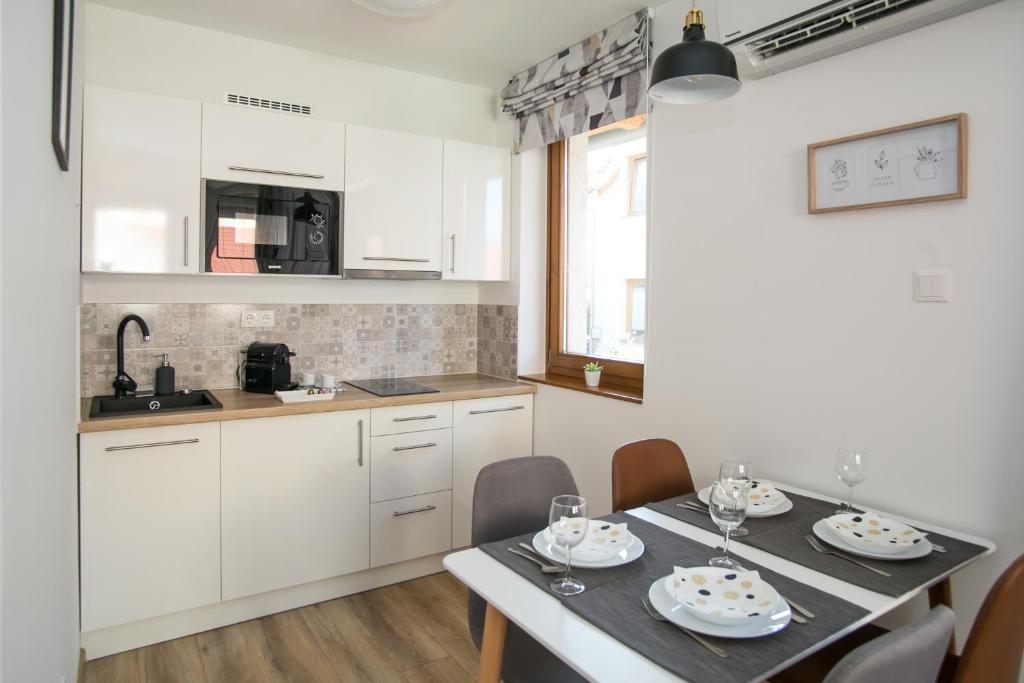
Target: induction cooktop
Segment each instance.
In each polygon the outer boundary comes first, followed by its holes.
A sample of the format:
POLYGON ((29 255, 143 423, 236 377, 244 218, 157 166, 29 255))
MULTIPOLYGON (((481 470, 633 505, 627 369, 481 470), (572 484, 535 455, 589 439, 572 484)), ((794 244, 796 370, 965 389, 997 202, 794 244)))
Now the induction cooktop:
POLYGON ((349 381, 345 383, 378 396, 391 396, 430 393, 435 393, 440 390, 434 388, 398 378, 387 378, 383 379, 373 379, 349 381))

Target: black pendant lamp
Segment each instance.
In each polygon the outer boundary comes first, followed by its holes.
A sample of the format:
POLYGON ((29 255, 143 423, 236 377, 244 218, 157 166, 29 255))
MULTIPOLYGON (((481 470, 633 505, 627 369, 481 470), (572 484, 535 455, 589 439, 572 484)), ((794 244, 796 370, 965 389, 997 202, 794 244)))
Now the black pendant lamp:
POLYGON ((729 49, 718 43, 706 40, 703 13, 694 7, 688 12, 682 42, 666 49, 657 58, 652 69, 649 95, 656 101, 677 104, 698 104, 724 99, 737 93, 741 87, 734 55, 729 49))

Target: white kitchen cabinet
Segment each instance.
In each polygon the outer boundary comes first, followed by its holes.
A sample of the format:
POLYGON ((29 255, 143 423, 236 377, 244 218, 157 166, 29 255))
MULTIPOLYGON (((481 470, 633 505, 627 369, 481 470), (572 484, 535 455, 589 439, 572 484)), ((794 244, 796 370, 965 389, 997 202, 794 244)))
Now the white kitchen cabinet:
POLYGON ((220 423, 208 423, 81 434, 80 443, 81 615, 82 631, 90 631, 216 603, 221 599, 219 453, 220 423))
POLYGON ((452 531, 452 491, 442 491, 371 504, 371 566, 376 567, 443 552, 451 549, 452 531))
POLYGON ((195 273, 200 271, 200 196, 201 106, 199 102, 87 85, 84 97, 82 179, 82 271, 146 273, 195 273))
POLYGON ((346 270, 442 271, 442 178, 443 148, 442 139, 348 125, 346 139, 346 175, 344 246, 344 265, 346 270))
POLYGON ((470 545, 473 492, 478 472, 486 465, 500 460, 533 455, 533 399, 532 395, 515 395, 453 402, 453 475, 452 508, 452 548, 458 548, 470 545))
POLYGON ((345 124, 278 112, 249 109, 237 106, 205 103, 202 110, 202 178, 249 183, 339 191, 345 187, 345 124))
POLYGON ((442 278, 452 280, 495 281, 508 280, 510 276, 510 194, 511 156, 510 149, 444 140, 443 198, 444 261, 442 278))
POLYGON ((223 422, 222 427, 221 455, 223 600, 228 600, 363 570, 369 567, 369 410, 330 412, 223 422))
POLYGON ((371 502, 377 502, 451 489, 452 481, 452 429, 439 429, 435 430, 375 437, 371 438, 371 502))
POLYGON ((375 436, 447 428, 452 427, 452 401, 392 406, 371 409, 371 435, 375 436))

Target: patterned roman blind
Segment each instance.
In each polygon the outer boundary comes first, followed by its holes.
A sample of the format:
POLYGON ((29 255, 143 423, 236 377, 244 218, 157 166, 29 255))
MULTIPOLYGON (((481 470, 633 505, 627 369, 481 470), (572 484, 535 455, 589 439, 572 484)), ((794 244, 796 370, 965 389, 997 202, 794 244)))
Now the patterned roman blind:
POLYGON ((516 152, 547 144, 646 112, 647 105, 648 62, 650 49, 649 26, 649 10, 644 9, 620 21, 608 28, 515 75, 501 92, 503 110, 515 119, 514 148, 516 152))

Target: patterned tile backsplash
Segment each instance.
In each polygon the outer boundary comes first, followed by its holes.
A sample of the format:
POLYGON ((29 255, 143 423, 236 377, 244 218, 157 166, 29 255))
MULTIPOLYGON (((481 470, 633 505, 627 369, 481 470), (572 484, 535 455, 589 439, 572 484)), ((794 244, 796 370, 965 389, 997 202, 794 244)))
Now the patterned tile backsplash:
POLYGON ((517 356, 517 307, 468 304, 85 304, 81 305, 81 394, 87 396, 110 394, 116 367, 116 329, 125 314, 134 312, 147 321, 153 340, 144 343, 138 327, 131 323, 125 336, 125 368, 143 389, 151 387, 163 353, 169 354, 179 388, 224 388, 237 386, 236 370, 240 353, 253 341, 283 342, 298 355, 292 359, 293 376, 304 371, 335 374, 340 380, 479 372, 514 379, 517 356), (242 311, 274 310, 274 328, 240 328, 242 311))

